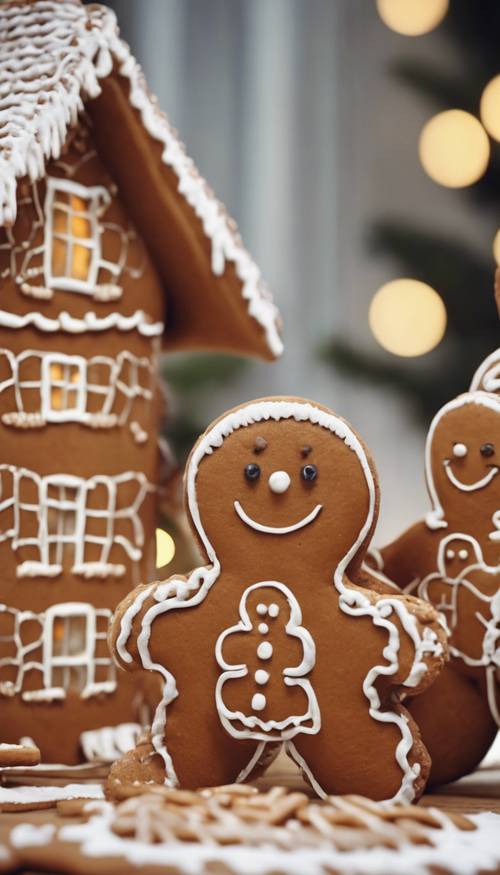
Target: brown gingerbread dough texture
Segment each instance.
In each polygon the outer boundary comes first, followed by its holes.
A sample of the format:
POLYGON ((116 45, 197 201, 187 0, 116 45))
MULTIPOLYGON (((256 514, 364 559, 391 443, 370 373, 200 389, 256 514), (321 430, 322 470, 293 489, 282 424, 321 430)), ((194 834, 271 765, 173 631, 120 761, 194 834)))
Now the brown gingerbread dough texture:
MULTIPOLYGON (((425 518, 380 552, 378 569, 407 592, 418 594, 439 609, 449 632, 451 661, 433 687, 408 706, 420 727, 433 761, 431 780, 434 784, 455 779, 471 771, 484 756, 495 737, 500 720, 499 694, 500 638, 500 439, 500 395, 475 390, 448 402, 437 414, 430 427, 426 447, 426 477, 432 508, 425 518)), ((490 361, 478 383, 492 367, 490 361)))
POLYGON ((73 801, 58 804, 58 814, 47 813, 19 821, 0 824, 0 871, 45 871, 81 875, 92 872, 116 875, 168 873, 172 875, 227 875, 270 875, 278 872, 284 875, 323 875, 327 872, 349 875, 426 875, 457 873, 468 875, 499 871, 500 849, 498 842, 499 815, 484 812, 470 817, 437 808, 377 803, 359 796, 333 796, 323 801, 311 800, 306 794, 277 786, 264 792, 247 785, 236 784, 194 791, 142 786, 146 794, 132 796, 114 806, 109 803, 73 801))
POLYGON ((380 595, 360 585, 360 567, 376 522, 379 500, 375 469, 366 448, 350 426, 326 407, 303 399, 279 397, 256 400, 233 409, 212 424, 195 445, 186 467, 185 488, 188 517, 207 561, 188 575, 136 588, 118 606, 110 628, 109 645, 120 665, 130 671, 145 670, 161 676, 164 691, 153 721, 151 735, 111 768, 109 790, 138 780, 188 788, 244 781, 263 761, 270 746, 281 745, 302 770, 317 794, 355 792, 377 799, 412 801, 422 793, 429 770, 429 759, 414 722, 400 702, 400 696, 418 694, 434 680, 446 657, 446 636, 434 609, 420 600, 399 594, 380 595))

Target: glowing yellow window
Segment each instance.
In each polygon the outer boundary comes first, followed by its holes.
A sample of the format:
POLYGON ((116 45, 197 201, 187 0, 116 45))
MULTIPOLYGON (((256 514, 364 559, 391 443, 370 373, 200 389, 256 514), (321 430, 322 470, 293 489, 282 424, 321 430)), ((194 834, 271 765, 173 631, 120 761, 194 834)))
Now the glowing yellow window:
POLYGON ((99 217, 110 201, 109 193, 101 186, 86 187, 71 180, 48 177, 45 204, 45 227, 44 264, 45 282, 48 288, 61 289, 93 295, 98 281, 98 273, 102 262, 101 241, 102 232, 100 226, 99 217))
POLYGON ((61 354, 50 354, 45 356, 42 362, 41 385, 41 402, 42 414, 46 421, 78 421, 84 417, 86 409, 86 360, 79 356, 69 356, 61 354))

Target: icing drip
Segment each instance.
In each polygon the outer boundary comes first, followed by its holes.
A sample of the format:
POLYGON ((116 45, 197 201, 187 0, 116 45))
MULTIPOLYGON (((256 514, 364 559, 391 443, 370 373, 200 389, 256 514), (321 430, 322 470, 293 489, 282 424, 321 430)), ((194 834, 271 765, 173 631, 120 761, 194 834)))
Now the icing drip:
POLYGON ((63 6, 53 0, 40 0, 24 5, 9 4, 1 10, 0 89, 0 225, 12 225, 16 217, 16 187, 18 178, 26 176, 33 182, 44 176, 46 161, 59 158, 70 126, 75 125, 87 99, 97 97, 101 91, 100 80, 111 74, 114 63, 130 84, 129 101, 139 113, 145 129, 152 138, 163 145, 162 161, 178 176, 178 190, 193 210, 211 244, 211 264, 213 275, 222 276, 228 263, 232 263, 242 285, 241 294, 247 304, 249 313, 263 329, 269 347, 275 356, 281 354, 283 348, 277 324, 278 314, 257 267, 244 247, 234 224, 196 169, 178 138, 147 89, 142 72, 126 44, 120 40, 114 12, 100 5, 84 6, 68 2, 63 6))

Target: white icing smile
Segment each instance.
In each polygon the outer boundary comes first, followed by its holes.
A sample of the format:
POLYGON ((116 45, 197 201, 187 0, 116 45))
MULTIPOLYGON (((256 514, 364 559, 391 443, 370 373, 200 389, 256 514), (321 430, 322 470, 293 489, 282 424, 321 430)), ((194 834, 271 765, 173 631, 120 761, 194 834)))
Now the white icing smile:
POLYGON ((464 483, 458 479, 451 468, 451 460, 447 459, 443 464, 448 478, 453 485, 462 491, 471 492, 487 486, 494 478, 498 472, 499 468, 496 466, 491 466, 490 469, 486 475, 477 481, 470 484, 464 483))
POLYGON ((235 501, 234 506, 236 513, 243 522, 251 528, 260 532, 272 534, 287 534, 298 530, 308 525, 314 521, 322 509, 322 505, 318 504, 308 515, 294 524, 288 526, 280 527, 267 526, 256 521, 249 517, 243 509, 239 501, 235 501))

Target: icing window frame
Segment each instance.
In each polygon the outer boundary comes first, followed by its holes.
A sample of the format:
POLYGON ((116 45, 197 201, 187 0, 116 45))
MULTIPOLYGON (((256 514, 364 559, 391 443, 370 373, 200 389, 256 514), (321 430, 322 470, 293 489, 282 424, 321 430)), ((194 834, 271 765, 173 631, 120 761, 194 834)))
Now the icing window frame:
POLYGON ((46 286, 51 289, 68 291, 94 296, 98 287, 98 277, 101 269, 107 269, 114 275, 117 271, 117 266, 103 260, 102 254, 100 217, 111 203, 111 197, 104 185, 86 186, 69 179, 47 176, 44 209, 45 220, 44 229, 43 269, 46 286), (77 247, 88 251, 89 259, 86 268, 86 280, 73 276, 75 251, 77 247), (65 271, 61 273, 54 273, 55 244, 62 244, 65 248, 65 271), (88 235, 77 234, 74 227, 76 223, 88 225, 88 235), (66 230, 62 230, 58 227, 60 215, 66 215, 66 230), (75 199, 87 205, 84 209, 77 209, 71 202, 75 199))
POLYGON ((41 413, 46 422, 57 422, 80 421, 86 416, 87 392, 87 362, 82 356, 71 356, 55 353, 50 353, 43 356, 41 363, 41 413), (74 405, 68 406, 69 398, 76 400, 74 405), (75 375, 79 378, 75 381, 71 378, 75 375), (57 369, 60 369, 60 376, 57 375, 57 369))
POLYGON ((35 703, 64 700, 68 692, 74 690, 83 700, 103 693, 112 694, 116 688, 116 667, 110 654, 103 649, 102 655, 98 654, 99 643, 106 641, 108 624, 112 613, 108 608, 94 608, 91 604, 78 602, 57 603, 40 614, 29 611, 23 611, 0 604, 0 614, 11 617, 12 629, 11 634, 0 636, 0 645, 14 644, 14 655, 0 657, 0 668, 14 668, 15 680, 0 680, 0 697, 11 698, 19 693, 22 700, 35 703), (28 644, 23 643, 23 623, 39 625, 39 635, 28 644), (26 674, 33 679, 33 672, 38 672, 40 685, 30 689, 23 689, 26 674), (80 622, 80 628, 75 630, 79 634, 71 641, 72 621, 80 622), (104 679, 96 680, 97 669, 104 669, 104 679), (77 640, 83 631, 83 647, 77 640), (75 685, 75 670, 81 674, 75 685), (54 683, 59 680, 58 672, 61 676, 62 683, 54 683))

